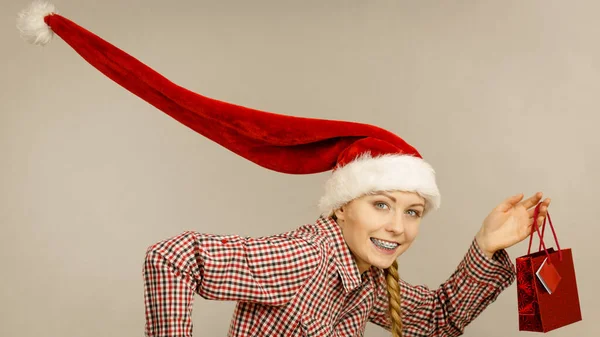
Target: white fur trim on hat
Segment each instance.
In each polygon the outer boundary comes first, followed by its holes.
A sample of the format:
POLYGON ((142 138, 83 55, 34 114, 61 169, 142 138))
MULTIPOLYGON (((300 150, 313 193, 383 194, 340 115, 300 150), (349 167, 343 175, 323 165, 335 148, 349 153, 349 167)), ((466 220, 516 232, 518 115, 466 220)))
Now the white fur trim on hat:
POLYGON ((422 159, 411 155, 399 155, 393 154, 374 157, 367 153, 358 157, 353 161, 342 167, 335 170, 325 185, 325 193, 319 201, 319 208, 323 216, 328 216, 348 202, 356 198, 378 191, 391 191, 395 190, 416 192, 426 199, 426 212, 439 208, 441 199, 435 179, 435 172, 431 166, 422 159))

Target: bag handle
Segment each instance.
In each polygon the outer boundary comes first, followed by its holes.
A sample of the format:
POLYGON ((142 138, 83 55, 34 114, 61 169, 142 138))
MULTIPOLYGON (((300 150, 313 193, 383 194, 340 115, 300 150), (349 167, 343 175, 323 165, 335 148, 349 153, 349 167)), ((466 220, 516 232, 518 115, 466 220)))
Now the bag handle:
POLYGON ((562 261, 562 252, 559 245, 557 237, 549 212, 547 212, 547 216, 544 219, 544 221, 542 226, 542 230, 541 234, 537 222, 537 218, 539 214, 539 209, 542 203, 539 203, 536 207, 534 212, 533 221, 529 242, 528 255, 531 253, 531 248, 533 237, 534 231, 536 231, 540 239, 540 245, 538 249, 538 253, 543 248, 547 256, 550 263, 551 263, 550 256, 544 242, 543 238, 546 224, 546 220, 548 220, 551 229, 553 234, 559 255, 559 260, 562 261))

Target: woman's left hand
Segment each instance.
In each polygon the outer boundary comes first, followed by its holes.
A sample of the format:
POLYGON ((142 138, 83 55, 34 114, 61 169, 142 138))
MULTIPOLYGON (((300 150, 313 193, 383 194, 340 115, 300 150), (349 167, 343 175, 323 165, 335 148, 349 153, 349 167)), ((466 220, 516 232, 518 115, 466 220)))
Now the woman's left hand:
MULTIPOLYGON (((481 228, 476 236, 477 243, 486 255, 491 258, 496 251, 510 247, 522 241, 530 235, 535 208, 542 198, 543 194, 540 191, 533 196, 526 200, 522 201, 523 194, 519 194, 506 199, 493 210, 485 219, 481 228)), ((547 213, 550 202, 550 198, 546 198, 540 206, 540 211, 537 219, 539 227, 542 225, 547 213)))

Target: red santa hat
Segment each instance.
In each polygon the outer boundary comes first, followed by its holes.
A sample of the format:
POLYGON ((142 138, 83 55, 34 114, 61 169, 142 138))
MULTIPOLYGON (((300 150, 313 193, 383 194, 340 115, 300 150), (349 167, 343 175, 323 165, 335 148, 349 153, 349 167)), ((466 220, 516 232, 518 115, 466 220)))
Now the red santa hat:
POLYGON ((37 1, 18 14, 17 25, 23 38, 33 44, 46 45, 56 33, 91 65, 121 86, 193 130, 244 158, 270 170, 290 174, 310 174, 332 171, 325 185, 325 192, 319 202, 319 209, 325 217, 344 204, 356 198, 373 192, 398 190, 416 192, 426 199, 426 212, 439 207, 440 199, 434 171, 415 148, 393 133, 376 126, 354 122, 296 117, 257 110, 209 98, 177 85, 130 55, 87 30, 57 13, 53 5, 42 1, 37 1))

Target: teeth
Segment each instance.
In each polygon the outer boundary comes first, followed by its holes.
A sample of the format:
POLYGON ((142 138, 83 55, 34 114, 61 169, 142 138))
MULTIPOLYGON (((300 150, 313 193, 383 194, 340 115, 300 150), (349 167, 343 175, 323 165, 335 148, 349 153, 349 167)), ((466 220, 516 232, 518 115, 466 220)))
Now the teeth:
POLYGON ((395 243, 392 243, 384 241, 379 240, 374 238, 371 238, 371 241, 375 243, 378 246, 385 249, 392 249, 396 248, 399 244, 395 243))

